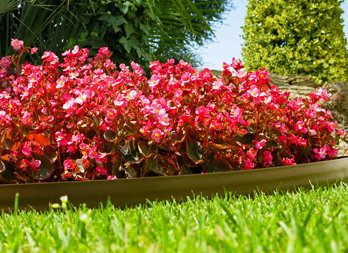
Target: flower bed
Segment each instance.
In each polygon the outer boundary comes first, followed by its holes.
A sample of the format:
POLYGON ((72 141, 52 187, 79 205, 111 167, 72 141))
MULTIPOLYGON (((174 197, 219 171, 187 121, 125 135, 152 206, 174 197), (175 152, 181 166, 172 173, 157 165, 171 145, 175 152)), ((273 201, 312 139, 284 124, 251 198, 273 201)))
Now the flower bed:
POLYGON ((101 203, 106 204, 109 199, 116 207, 129 207, 157 200, 187 200, 187 197, 199 196, 212 197, 217 195, 224 196, 226 192, 230 192, 234 195, 251 195, 257 192, 272 193, 277 190, 286 191, 298 190, 299 187, 310 188, 324 186, 341 182, 348 182, 348 158, 341 158, 332 160, 295 165, 243 171, 210 173, 202 175, 187 175, 167 177, 154 177, 112 180, 99 180, 80 182, 60 182, 25 184, 6 184, 0 185, 0 210, 7 211, 17 205, 21 209, 48 209, 51 203, 57 203, 62 196, 67 196, 70 202, 75 206, 85 204, 89 207, 99 207, 101 203), (16 194, 19 194, 19 203, 15 204, 16 194))
POLYGON ((0 95, 0 130, 1 134, 0 165, 0 181, 4 183, 27 182, 106 179, 129 178, 162 175, 175 175, 251 169, 288 165, 331 159, 337 157, 337 150, 333 148, 339 136, 345 133, 332 118, 331 112, 321 108, 319 101, 328 99, 329 95, 325 90, 320 89, 310 94, 310 99, 297 98, 289 101, 289 94, 269 84, 268 73, 265 69, 253 72, 242 71, 243 64, 233 59, 232 64, 224 63, 223 78, 216 79, 208 68, 200 72, 182 60, 176 65, 173 59, 163 63, 156 61, 150 63, 151 75, 148 79, 139 65, 133 62, 130 68, 122 64, 117 68, 110 58, 111 54, 107 48, 101 48, 95 57, 89 59, 88 50, 76 46, 63 54, 63 62, 52 52, 44 52, 42 65, 20 64, 20 57, 27 52, 35 53, 38 49, 25 47, 21 41, 13 40, 12 45, 18 54, 0 59, 0 79, 7 75, 8 87, 4 87, 0 95), (7 70, 16 69, 14 75, 8 75, 7 70))

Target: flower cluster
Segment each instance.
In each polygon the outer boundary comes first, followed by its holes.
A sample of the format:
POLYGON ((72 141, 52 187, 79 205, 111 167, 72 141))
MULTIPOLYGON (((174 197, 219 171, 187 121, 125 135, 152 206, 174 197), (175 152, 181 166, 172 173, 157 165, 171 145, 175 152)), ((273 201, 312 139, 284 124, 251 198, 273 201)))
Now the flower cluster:
MULTIPOLYGON (((21 182, 110 179, 163 175, 172 175, 259 168, 294 164, 335 158, 338 152, 334 148, 336 137, 345 133, 337 128, 338 124, 334 121, 330 112, 320 107, 319 100, 328 100, 329 94, 321 89, 311 94, 309 99, 299 98, 288 100, 289 94, 270 84, 267 71, 244 72, 242 63, 234 59, 231 64, 224 63, 223 77, 218 79, 207 68, 199 72, 183 60, 176 64, 173 59, 163 63, 156 61, 150 63, 151 75, 148 79, 139 65, 133 62, 130 67, 121 64, 117 67, 110 59, 111 53, 107 48, 100 48, 96 57, 90 58, 87 50, 77 46, 63 54, 63 62, 52 52, 44 52, 42 65, 22 64, 20 73, 6 78, 12 86, 0 90, 0 129, 1 137, 0 160, 0 181, 5 182, 21 182)), ((37 49, 27 49, 21 41, 12 40, 14 51, 35 53, 37 49)), ((7 61, 16 57, 7 57, 0 61, 0 65, 4 70, 11 64, 18 68, 18 61, 7 61)))

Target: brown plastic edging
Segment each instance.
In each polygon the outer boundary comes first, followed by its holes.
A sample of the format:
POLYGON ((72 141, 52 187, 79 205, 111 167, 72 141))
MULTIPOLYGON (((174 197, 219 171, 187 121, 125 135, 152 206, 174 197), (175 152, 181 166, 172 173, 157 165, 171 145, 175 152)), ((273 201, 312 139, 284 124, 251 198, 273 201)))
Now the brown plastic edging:
POLYGON ((165 177, 157 177, 130 179, 122 179, 110 181, 104 180, 81 182, 67 182, 47 183, 4 185, 0 185, 0 209, 5 210, 14 208, 14 201, 16 193, 19 193, 19 203, 18 207, 21 209, 28 208, 28 205, 36 209, 47 209, 50 203, 60 203, 60 196, 67 195, 70 202, 74 205, 78 205, 84 203, 89 207, 95 207, 102 203, 106 204, 108 197, 114 205, 118 207, 123 207, 146 203, 147 200, 170 200, 173 198, 180 200, 192 195, 212 196, 217 194, 222 195, 227 191, 237 194, 251 194, 258 190, 268 193, 277 189, 282 190, 292 190, 298 187, 311 187, 311 185, 326 185, 342 181, 347 183, 348 179, 348 157, 334 160, 289 166, 253 170, 247 171, 225 172, 200 175, 188 175, 165 177))

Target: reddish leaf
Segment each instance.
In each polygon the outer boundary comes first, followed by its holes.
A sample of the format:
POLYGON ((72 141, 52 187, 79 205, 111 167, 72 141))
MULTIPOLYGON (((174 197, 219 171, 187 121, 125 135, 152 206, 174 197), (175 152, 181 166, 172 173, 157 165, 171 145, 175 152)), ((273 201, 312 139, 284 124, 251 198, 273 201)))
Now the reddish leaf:
POLYGON ((6 168, 5 164, 1 159, 0 162, 0 173, 1 173, 6 170, 6 168))
POLYGON ((256 137, 256 135, 251 133, 248 133, 243 136, 239 138, 237 138, 237 141, 245 145, 252 145, 253 143, 253 141, 256 137))
POLYGON ((14 178, 14 171, 13 167, 8 161, 4 160, 0 160, 0 182, 5 183, 9 183, 13 182, 14 178))
POLYGON ((8 155, 1 156, 0 159, 5 161, 10 162, 11 161, 11 157, 7 154, 8 155))
POLYGON ((2 133, 1 139, 1 143, 3 147, 8 150, 12 148, 15 143, 13 140, 13 135, 14 131, 11 129, 5 129, 2 133))
POLYGON ((81 173, 84 173, 86 168, 85 168, 83 163, 83 159, 76 159, 76 164, 79 169, 80 174, 81 173))
POLYGON ((46 145, 44 148, 44 156, 52 163, 53 163, 57 160, 58 156, 58 153, 56 148, 52 145, 46 145))
POLYGON ((103 134, 103 135, 105 139, 106 140, 110 142, 113 142, 117 141, 117 136, 115 132, 115 131, 110 130, 106 130, 103 134))
POLYGON ((124 170, 127 178, 136 178, 137 176, 137 171, 129 164, 125 166, 124 170))
POLYGON ((173 157, 161 156, 161 160, 163 168, 163 169, 167 175, 176 175, 178 173, 179 169, 175 161, 176 159, 173 157))
POLYGON ((17 150, 21 148, 21 142, 16 142, 11 148, 10 150, 13 151, 17 150))
POLYGON ((196 164, 203 163, 203 146, 197 141, 191 138, 187 138, 186 144, 187 154, 190 159, 196 164))
POLYGON ((125 140, 123 145, 120 145, 119 148, 120 152, 122 155, 123 159, 132 163, 136 163, 138 164, 142 162, 144 157, 140 152, 137 144, 135 140, 125 140))
POLYGON ((156 154, 158 151, 158 146, 154 143, 149 143, 145 141, 139 140, 138 142, 138 146, 140 153, 146 157, 148 157, 152 154, 156 154))
POLYGON ((8 150, 11 149, 14 145, 15 143, 8 138, 4 138, 1 143, 3 147, 6 147, 4 148, 8 150))
POLYGON ((146 174, 149 172, 151 172, 157 175, 166 176, 168 175, 165 171, 162 161, 161 156, 159 155, 151 155, 150 157, 145 160, 144 169, 144 174, 146 174))
POLYGON ((42 161, 40 167, 37 168, 38 171, 32 173, 33 179, 40 180, 45 180, 49 178, 52 175, 54 168, 52 164, 50 162, 45 156, 39 155, 35 155, 35 159, 42 161))
POLYGON ((172 142, 172 146, 175 146, 176 144, 184 142, 186 137, 185 135, 181 136, 178 136, 175 132, 171 134, 170 137, 170 138, 172 142))
POLYGON ((230 146, 222 144, 213 143, 209 143, 211 146, 217 149, 222 150, 226 150, 231 148, 230 146))
POLYGON ((26 135, 26 137, 27 140, 32 140, 37 142, 44 146, 49 145, 51 144, 50 139, 45 136, 42 134, 30 134, 26 135))
POLYGON ((230 161, 224 160, 226 159, 219 158, 215 156, 211 159, 207 159, 206 164, 208 173, 209 172, 217 172, 228 171, 232 171, 233 169, 233 168, 229 162, 230 161))

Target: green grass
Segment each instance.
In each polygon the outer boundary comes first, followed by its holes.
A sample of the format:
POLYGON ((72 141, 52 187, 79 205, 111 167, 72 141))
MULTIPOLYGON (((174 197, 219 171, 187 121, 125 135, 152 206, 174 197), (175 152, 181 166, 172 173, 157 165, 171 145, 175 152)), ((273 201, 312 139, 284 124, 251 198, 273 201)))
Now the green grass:
POLYGON ((180 203, 174 201, 149 203, 147 206, 143 206, 121 210, 110 205, 96 209, 89 209, 83 206, 74 210, 48 211, 40 213, 35 211, 22 211, 10 214, 2 212, 0 220, 0 252, 161 252, 348 252, 348 185, 343 183, 332 187, 309 190, 300 190, 295 193, 284 193, 276 192, 272 195, 257 194, 253 197, 235 197, 228 194, 224 197, 209 199, 199 197, 180 203))

